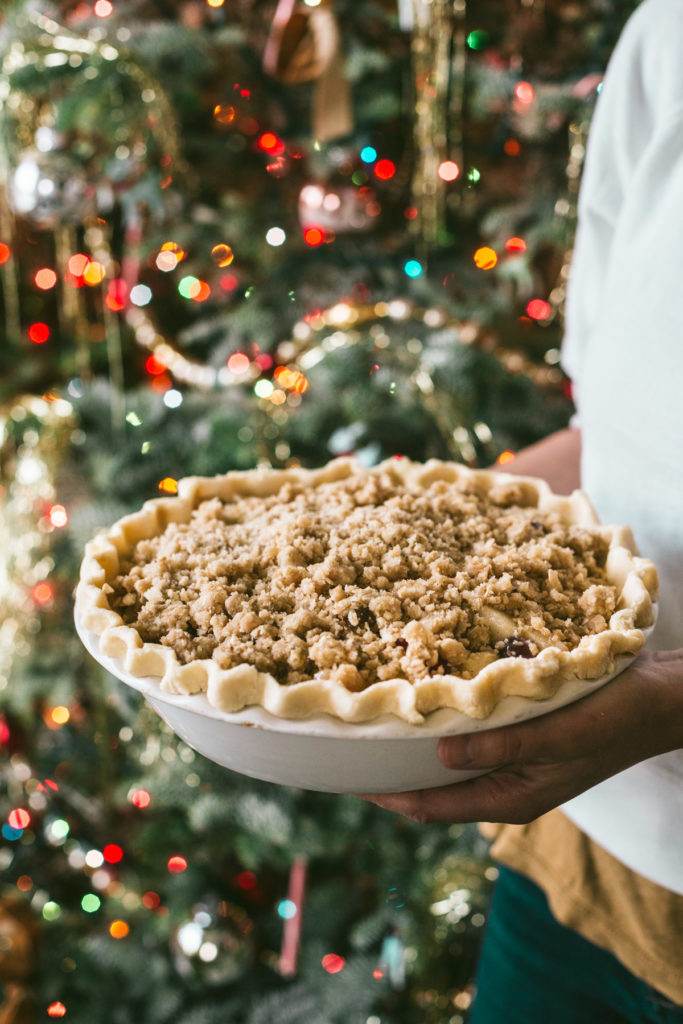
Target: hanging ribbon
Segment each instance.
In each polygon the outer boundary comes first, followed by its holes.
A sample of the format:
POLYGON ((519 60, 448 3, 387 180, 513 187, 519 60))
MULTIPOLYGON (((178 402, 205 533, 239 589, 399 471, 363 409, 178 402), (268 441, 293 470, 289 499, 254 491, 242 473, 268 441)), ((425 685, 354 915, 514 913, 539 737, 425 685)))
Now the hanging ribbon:
POLYGON ((445 219, 447 188, 454 188, 439 177, 439 168, 444 161, 452 160, 458 167, 458 188, 463 176, 463 134, 466 49, 466 0, 412 0, 412 60, 415 98, 414 115, 414 135, 415 167, 412 186, 412 201, 419 214, 410 226, 419 236, 426 257, 430 248, 439 243, 445 219))
POLYGON ((292 977, 296 974, 301 936, 301 932, 307 873, 307 860, 302 857, 296 857, 291 866, 287 900, 293 905, 294 913, 287 917, 285 921, 280 960, 280 973, 285 977, 292 977))
POLYGON ((349 135, 353 129, 353 122, 350 87, 345 73, 340 34, 331 0, 324 0, 316 7, 300 6, 296 0, 279 0, 263 56, 263 64, 265 72, 289 84, 315 81, 312 116, 312 132, 315 141, 326 142, 349 135))

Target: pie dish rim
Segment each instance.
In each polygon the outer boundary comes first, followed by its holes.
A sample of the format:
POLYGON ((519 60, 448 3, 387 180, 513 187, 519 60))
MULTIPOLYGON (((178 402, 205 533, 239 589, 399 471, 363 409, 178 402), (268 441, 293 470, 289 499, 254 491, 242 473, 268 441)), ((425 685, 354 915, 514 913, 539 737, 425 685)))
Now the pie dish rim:
POLYGON ((267 468, 231 472, 214 477, 185 477, 178 482, 178 496, 149 499, 138 511, 124 516, 86 545, 76 592, 76 611, 84 629, 95 634, 103 654, 118 659, 133 677, 157 677, 162 692, 207 693, 210 705, 230 713, 255 704, 277 718, 304 719, 323 713, 345 722, 363 723, 386 713, 414 725, 423 724, 427 715, 440 708, 452 708, 474 720, 485 719, 506 695, 541 701, 553 695, 566 679, 594 680, 609 672, 617 654, 638 654, 656 617, 657 575, 653 562, 639 556, 630 527, 601 524, 584 491, 576 490, 570 495, 556 495, 544 480, 433 459, 421 463, 394 457, 368 468, 349 457, 341 457, 317 469, 294 467, 282 470, 267 468), (119 558, 132 550, 137 541, 160 534, 169 522, 188 522, 195 507, 206 498, 274 494, 285 482, 300 482, 312 486, 381 471, 391 472, 410 487, 421 488, 438 479, 478 481, 486 487, 517 482, 535 498, 539 512, 556 511, 569 523, 597 530, 608 538, 607 577, 621 587, 620 606, 610 619, 609 628, 583 638, 572 651, 550 646, 532 658, 507 657, 489 664, 470 680, 456 675, 429 677, 412 681, 396 679, 372 683, 362 691, 352 692, 332 680, 315 679, 285 685, 247 665, 221 670, 213 660, 201 658, 182 666, 172 650, 160 644, 147 642, 110 607, 104 587, 119 571, 119 558))

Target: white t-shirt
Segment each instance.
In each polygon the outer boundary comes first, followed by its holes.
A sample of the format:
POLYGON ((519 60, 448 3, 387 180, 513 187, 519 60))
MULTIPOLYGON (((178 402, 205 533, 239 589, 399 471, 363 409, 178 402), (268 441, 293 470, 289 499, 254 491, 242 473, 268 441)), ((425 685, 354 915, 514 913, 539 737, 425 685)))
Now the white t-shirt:
MULTIPOLYGON (((658 622, 649 646, 661 649, 683 648, 683 0, 644 0, 626 25, 609 66, 592 125, 580 195, 578 228, 568 298, 563 365, 574 383, 583 444, 582 483, 603 522, 630 523, 642 553, 657 564, 661 584, 658 622)), ((636 765, 565 804, 563 809, 582 830, 631 869, 683 895, 683 749, 636 765)))

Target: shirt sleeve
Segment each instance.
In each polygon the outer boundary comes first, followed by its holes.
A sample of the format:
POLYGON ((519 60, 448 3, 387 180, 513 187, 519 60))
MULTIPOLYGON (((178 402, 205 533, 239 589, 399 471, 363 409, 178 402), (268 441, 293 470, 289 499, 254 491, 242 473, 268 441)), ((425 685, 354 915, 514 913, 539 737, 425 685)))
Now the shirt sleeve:
POLYGON ((578 222, 568 288, 565 335, 562 348, 561 365, 574 384, 577 405, 580 414, 581 368, 599 311, 610 260, 615 230, 631 180, 658 124, 668 117, 683 96, 683 2, 679 0, 645 0, 627 22, 609 63, 591 126, 578 204, 578 222))

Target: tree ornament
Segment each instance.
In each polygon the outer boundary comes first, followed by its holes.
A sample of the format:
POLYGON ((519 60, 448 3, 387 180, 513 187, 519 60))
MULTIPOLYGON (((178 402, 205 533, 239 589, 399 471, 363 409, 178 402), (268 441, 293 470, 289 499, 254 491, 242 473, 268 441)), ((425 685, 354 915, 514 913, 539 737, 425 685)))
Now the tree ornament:
POLYGON ((346 185, 337 186, 311 183, 304 186, 299 194, 298 209, 300 223, 303 229, 318 226, 326 232, 333 231, 340 234, 368 231, 372 226, 374 218, 374 207, 376 203, 376 194, 370 186, 360 189, 346 185))
POLYGON ((25 218, 36 227, 53 229, 60 224, 70 223, 78 224, 86 217, 96 215, 98 205, 102 206, 103 189, 88 181, 84 174, 77 168, 67 154, 56 151, 46 153, 33 149, 20 153, 9 179, 8 197, 10 206, 15 215, 25 218))
POLYGON ((344 69, 340 33, 331 0, 322 0, 315 6, 300 4, 295 0, 279 0, 263 55, 263 64, 265 72, 289 84, 315 82, 312 117, 312 134, 315 141, 326 142, 351 134, 353 127, 350 87, 344 69))

